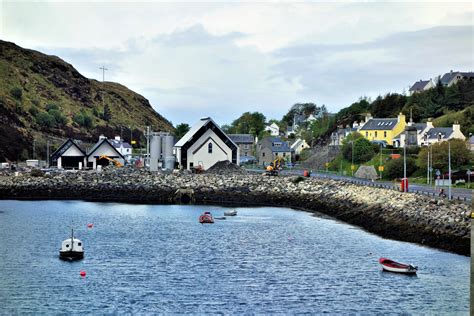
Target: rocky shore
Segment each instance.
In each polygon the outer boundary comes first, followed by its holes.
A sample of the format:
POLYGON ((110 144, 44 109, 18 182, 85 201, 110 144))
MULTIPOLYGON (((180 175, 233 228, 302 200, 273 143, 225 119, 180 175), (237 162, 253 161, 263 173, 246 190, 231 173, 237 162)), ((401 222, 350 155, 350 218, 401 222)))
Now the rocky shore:
POLYGON ((79 199, 83 200, 165 204, 180 203, 209 204, 223 205, 230 204, 250 206, 268 205, 289 207, 325 214, 345 222, 356 225, 383 237, 417 243, 466 255, 470 255, 470 225, 471 207, 465 204, 434 199, 426 196, 412 193, 404 193, 373 187, 359 186, 340 180, 280 176, 276 177, 238 173, 222 174, 160 174, 128 169, 109 169, 99 173, 86 171, 73 173, 67 172, 33 177, 29 173, 0 175, 0 199, 79 199))

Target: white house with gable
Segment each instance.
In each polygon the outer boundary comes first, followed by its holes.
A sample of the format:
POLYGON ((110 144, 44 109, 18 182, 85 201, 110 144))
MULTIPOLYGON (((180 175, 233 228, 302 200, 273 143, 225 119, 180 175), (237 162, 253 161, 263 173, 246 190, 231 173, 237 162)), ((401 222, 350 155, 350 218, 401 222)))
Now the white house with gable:
POLYGON ((265 127, 265 131, 266 131, 270 132, 271 136, 279 136, 279 127, 276 123, 272 123, 271 125, 265 127))
POLYGON ((201 119, 175 144, 176 156, 179 166, 183 169, 188 169, 199 167, 206 170, 213 166, 217 162, 226 160, 235 164, 239 164, 240 153, 239 148, 221 129, 211 118, 207 117, 201 119))

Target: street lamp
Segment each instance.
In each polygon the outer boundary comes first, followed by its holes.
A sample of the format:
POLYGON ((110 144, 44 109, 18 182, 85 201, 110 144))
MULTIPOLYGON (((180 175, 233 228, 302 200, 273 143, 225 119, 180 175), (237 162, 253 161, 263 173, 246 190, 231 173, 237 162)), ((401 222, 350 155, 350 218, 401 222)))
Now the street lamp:
POLYGON ((428 137, 428 135, 426 132, 424 135, 425 143, 427 143, 428 143, 427 158, 427 183, 429 186, 430 182, 430 149, 429 144, 427 141, 428 137))

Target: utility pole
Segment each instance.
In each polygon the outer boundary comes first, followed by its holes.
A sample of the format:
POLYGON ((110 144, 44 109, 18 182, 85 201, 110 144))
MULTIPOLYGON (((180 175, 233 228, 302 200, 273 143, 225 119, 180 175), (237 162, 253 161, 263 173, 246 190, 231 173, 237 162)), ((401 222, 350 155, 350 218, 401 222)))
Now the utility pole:
POLYGON ((403 188, 403 192, 407 192, 407 184, 408 182, 406 176, 406 137, 404 140, 403 154, 404 152, 404 180, 403 178, 404 183, 403 188))
POLYGON ((50 159, 49 155, 50 147, 50 141, 48 137, 47 139, 47 155, 46 159, 47 163, 47 168, 51 167, 50 166, 50 159))
POLYGON ((351 141, 351 149, 352 159, 352 163, 351 167, 352 177, 354 174, 354 168, 355 170, 354 161, 354 143, 355 142, 351 141))
POLYGON ((121 142, 123 139, 123 128, 124 127, 120 126, 120 136, 121 142))
POLYGON ((33 139, 33 159, 36 159, 36 147, 35 149, 36 145, 36 141, 37 140, 33 139))
POLYGON ((430 168, 429 172, 430 177, 429 182, 430 186, 432 184, 433 174, 433 158, 432 147, 429 143, 430 162, 430 168))
POLYGON ((430 153, 428 149, 427 154, 427 184, 431 183, 430 182, 430 153))
POLYGON ((146 129, 146 142, 147 140, 146 149, 146 157, 145 161, 148 163, 149 166, 150 156, 149 158, 150 150, 150 142, 149 138, 150 134, 150 126, 147 126, 146 129))
POLYGON ((382 144, 380 144, 380 167, 379 165, 380 173, 380 180, 382 180, 383 167, 382 162, 382 144))
POLYGON ((104 83, 105 79, 105 71, 109 70, 106 68, 104 67, 106 66, 101 66, 103 67, 98 68, 102 70, 103 74, 103 78, 102 82, 104 83))
POLYGON ((448 141, 448 163, 449 181, 448 194, 448 198, 450 201, 452 197, 451 194, 451 160, 451 148, 449 140, 448 141))

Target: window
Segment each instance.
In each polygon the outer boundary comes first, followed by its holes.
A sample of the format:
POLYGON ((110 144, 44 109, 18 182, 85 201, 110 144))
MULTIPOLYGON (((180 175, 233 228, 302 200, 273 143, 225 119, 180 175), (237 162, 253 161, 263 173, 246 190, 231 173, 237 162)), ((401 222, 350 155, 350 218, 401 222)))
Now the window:
POLYGON ((265 157, 265 152, 262 152, 262 157, 265 157))
POLYGON ((209 143, 208 146, 208 153, 211 154, 212 154, 212 143, 209 143))
POLYGON ((385 130, 384 132, 384 138, 388 137, 387 136, 387 132, 385 130))
POLYGON ((190 168, 194 167, 193 166, 193 162, 190 162, 190 168))
POLYGON ((366 137, 368 137, 368 132, 366 132, 366 137))
POLYGON ((248 149, 248 144, 244 144, 243 148, 244 146, 244 149, 248 149))
POLYGON ((245 156, 248 156, 248 152, 245 152, 245 156))
POLYGON ((66 248, 69 248, 69 244, 66 244, 66 248))
POLYGON ((83 244, 80 242, 79 241, 78 246, 81 246, 83 244))
POLYGON ((377 137, 377 131, 375 131, 375 137, 377 137))
POLYGON ((286 155, 286 153, 283 153, 283 157, 287 156, 286 155))

